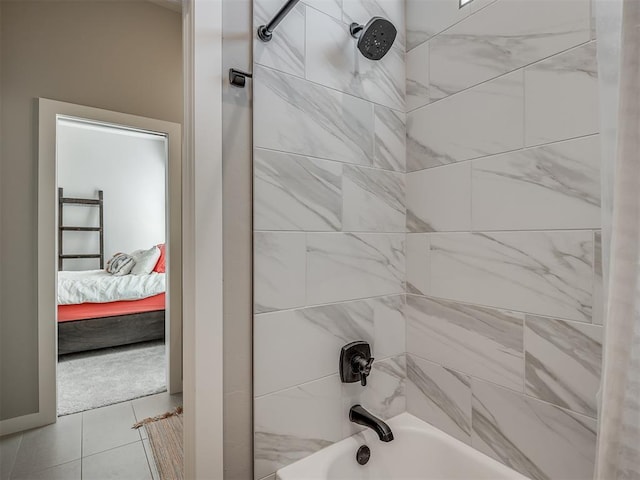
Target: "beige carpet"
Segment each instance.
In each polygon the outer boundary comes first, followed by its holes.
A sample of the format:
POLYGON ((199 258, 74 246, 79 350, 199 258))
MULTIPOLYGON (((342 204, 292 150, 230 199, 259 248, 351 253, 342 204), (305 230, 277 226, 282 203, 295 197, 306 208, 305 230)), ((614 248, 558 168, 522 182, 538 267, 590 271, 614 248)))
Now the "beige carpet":
POLYGON ((182 407, 175 408, 175 410, 153 418, 146 419, 136 424, 133 428, 138 428, 144 426, 147 433, 155 462, 161 480, 183 480, 183 426, 182 407))

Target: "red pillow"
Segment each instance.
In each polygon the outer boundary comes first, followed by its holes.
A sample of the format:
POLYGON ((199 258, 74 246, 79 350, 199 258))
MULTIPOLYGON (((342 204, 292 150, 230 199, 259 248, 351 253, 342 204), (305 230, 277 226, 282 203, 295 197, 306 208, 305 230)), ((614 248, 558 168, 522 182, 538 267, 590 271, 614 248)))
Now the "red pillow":
POLYGON ((159 248, 160 252, 160 256, 153 270, 153 272, 160 273, 165 273, 166 271, 166 244, 160 244, 156 246, 159 248))

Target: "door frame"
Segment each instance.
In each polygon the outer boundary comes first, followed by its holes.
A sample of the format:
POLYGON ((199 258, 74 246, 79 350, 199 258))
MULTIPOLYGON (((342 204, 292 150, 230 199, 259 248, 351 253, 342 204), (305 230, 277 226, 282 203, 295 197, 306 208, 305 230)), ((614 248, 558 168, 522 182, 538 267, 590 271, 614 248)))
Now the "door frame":
POLYGON ((47 417, 47 424, 55 421, 57 402, 56 368, 57 362, 57 282, 56 278, 58 245, 57 240, 57 155, 56 141, 58 117, 68 117, 159 133, 166 137, 167 145, 166 192, 167 196, 166 211, 168 250, 168 321, 165 326, 167 340, 167 388, 170 393, 182 392, 182 192, 181 125, 175 123, 80 105, 40 98, 38 102, 39 145, 38 150, 38 306, 40 382, 40 409, 47 417))

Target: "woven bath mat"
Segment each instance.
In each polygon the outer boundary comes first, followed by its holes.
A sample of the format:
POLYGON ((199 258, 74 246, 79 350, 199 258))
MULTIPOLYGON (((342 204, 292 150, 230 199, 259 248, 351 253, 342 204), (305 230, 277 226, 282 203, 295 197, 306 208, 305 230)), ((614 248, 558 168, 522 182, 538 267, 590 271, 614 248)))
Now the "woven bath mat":
POLYGON ((143 420, 134 425, 134 429, 144 426, 147 433, 155 462, 161 480, 183 480, 183 424, 182 407, 178 407, 174 410, 155 417, 143 420))

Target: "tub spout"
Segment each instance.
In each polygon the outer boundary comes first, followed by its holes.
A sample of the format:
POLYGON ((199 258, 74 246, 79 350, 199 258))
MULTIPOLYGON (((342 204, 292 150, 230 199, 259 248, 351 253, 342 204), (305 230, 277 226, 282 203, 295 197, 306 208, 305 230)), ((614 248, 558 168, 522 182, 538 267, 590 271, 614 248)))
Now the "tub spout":
POLYGON ((382 442, 389 442, 394 439, 393 434, 389 426, 385 422, 373 415, 360 405, 359 404, 351 407, 349 414, 349 420, 357 424, 365 426, 374 430, 382 442))

